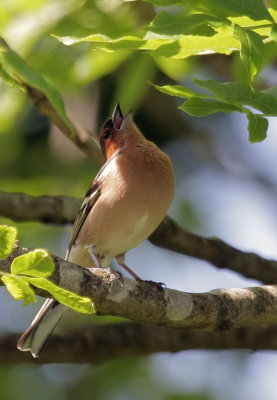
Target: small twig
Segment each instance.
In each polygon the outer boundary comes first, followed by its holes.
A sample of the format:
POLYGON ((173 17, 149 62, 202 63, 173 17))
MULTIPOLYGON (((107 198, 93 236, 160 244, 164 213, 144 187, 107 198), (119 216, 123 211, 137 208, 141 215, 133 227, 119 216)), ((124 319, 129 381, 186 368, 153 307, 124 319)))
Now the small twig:
POLYGON ((26 92, 35 105, 43 115, 44 115, 53 123, 57 126, 64 135, 68 138, 82 151, 95 162, 99 166, 103 164, 104 158, 101 152, 98 140, 96 136, 88 132, 79 126, 74 123, 74 131, 72 132, 51 104, 43 93, 36 89, 22 82, 22 86, 25 87, 26 92))
POLYGON ((246 277, 258 280, 266 284, 275 284, 277 281, 277 261, 264 258, 254 253, 242 251, 231 246, 218 238, 208 238, 191 233, 184 230, 171 218, 166 217, 154 233, 150 236, 149 240, 154 244, 160 247, 164 248, 189 256, 207 261, 219 268, 226 268, 237 272, 246 277))
MULTIPOLYGON (((45 116, 60 129, 62 133, 72 141, 75 145, 92 159, 99 165, 102 165, 104 161, 96 135, 93 134, 86 131, 82 128, 71 122, 73 129, 72 131, 53 106, 45 94, 36 88, 29 85, 17 76, 12 77, 17 85, 23 89, 41 113, 45 116)), ((4 51, 12 52, 15 54, 4 39, 0 37, 0 46, 6 50, 4 51)))

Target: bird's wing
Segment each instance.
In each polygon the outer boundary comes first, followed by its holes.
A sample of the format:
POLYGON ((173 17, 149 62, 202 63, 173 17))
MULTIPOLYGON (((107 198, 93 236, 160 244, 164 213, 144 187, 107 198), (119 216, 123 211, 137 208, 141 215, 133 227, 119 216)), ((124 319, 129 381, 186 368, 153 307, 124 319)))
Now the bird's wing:
POLYGON ((87 192, 82 203, 79 211, 76 218, 75 223, 74 223, 70 240, 66 255, 66 259, 67 261, 70 251, 71 247, 73 246, 77 238, 81 228, 89 213, 101 194, 101 181, 96 179, 94 181, 87 192))

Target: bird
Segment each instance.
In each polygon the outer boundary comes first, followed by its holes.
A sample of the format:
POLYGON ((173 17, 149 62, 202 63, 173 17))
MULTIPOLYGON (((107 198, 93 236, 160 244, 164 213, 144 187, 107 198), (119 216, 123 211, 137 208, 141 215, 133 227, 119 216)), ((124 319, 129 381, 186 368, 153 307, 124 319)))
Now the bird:
MULTIPOLYGON (((134 122, 132 112, 123 115, 118 102, 111 116, 104 124, 99 135, 100 146, 106 161, 94 179, 85 196, 75 221, 65 258, 68 261, 89 269, 93 272, 93 268, 107 268, 112 259, 116 259, 119 265, 125 269, 137 281, 143 280, 125 264, 125 253, 139 244, 149 237, 159 225, 165 216, 172 201, 174 193, 174 173, 172 164, 168 155, 162 151, 152 142, 146 139, 134 122)), ((39 356, 67 307, 55 300, 49 298, 44 303, 29 327, 20 337, 17 344, 17 348, 22 351, 30 351, 34 358, 39 356)))

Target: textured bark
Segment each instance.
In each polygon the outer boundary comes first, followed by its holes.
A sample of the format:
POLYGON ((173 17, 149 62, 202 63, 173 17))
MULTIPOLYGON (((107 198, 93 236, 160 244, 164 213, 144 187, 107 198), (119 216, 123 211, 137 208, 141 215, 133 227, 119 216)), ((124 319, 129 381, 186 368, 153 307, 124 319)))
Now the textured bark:
POLYGON ((220 332, 202 332, 165 328, 135 323, 119 323, 103 325, 85 326, 81 329, 68 332, 63 335, 53 335, 47 347, 38 359, 34 359, 29 353, 19 352, 16 348, 16 344, 19 334, 0 335, 0 365, 31 362, 36 363, 85 363, 96 364, 118 358, 139 356, 161 352, 178 352, 183 350, 198 349, 220 350, 235 349, 268 350, 277 350, 277 326, 262 326, 242 328, 220 332))
MULTIPOLYGON (((255 279, 267 284, 275 284, 277 281, 277 261, 266 259, 256 254, 239 250, 216 238, 207 238, 187 232, 177 225, 177 223, 169 217, 166 217, 155 232, 150 236, 149 240, 155 245, 186 255, 207 261, 219 268, 227 268, 239 273, 249 278, 255 279)), ((81 202, 82 201, 72 197, 64 196, 43 196, 37 197, 31 196, 21 193, 12 193, 0 192, 0 215, 16 221, 37 221, 58 224, 73 223, 81 202)))
MULTIPOLYGON (((150 282, 138 282, 124 277, 123 283, 118 281, 113 275, 105 274, 105 270, 101 269, 101 276, 94 274, 83 268, 67 262, 58 257, 53 255, 53 259, 56 267, 51 280, 62 287, 93 299, 96 315, 111 315, 123 317, 135 321, 174 328, 180 328, 211 331, 230 329, 261 324, 272 324, 277 323, 277 286, 264 286, 240 289, 219 289, 204 293, 187 293, 171 289, 163 288, 150 282)), ((16 245, 13 253, 5 260, 0 261, 0 269, 8 272, 13 258, 28 250, 16 245)), ((35 289, 36 293, 47 296, 45 292, 35 289)))

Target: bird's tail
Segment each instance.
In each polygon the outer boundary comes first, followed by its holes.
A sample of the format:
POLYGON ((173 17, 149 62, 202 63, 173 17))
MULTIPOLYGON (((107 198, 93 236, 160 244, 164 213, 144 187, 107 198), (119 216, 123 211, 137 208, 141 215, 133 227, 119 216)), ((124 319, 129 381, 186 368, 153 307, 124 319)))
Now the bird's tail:
POLYGON ((33 357, 37 358, 44 347, 47 343, 49 338, 67 307, 61 304, 53 299, 47 299, 37 314, 29 327, 21 336, 17 344, 17 348, 22 351, 31 351, 33 357))

